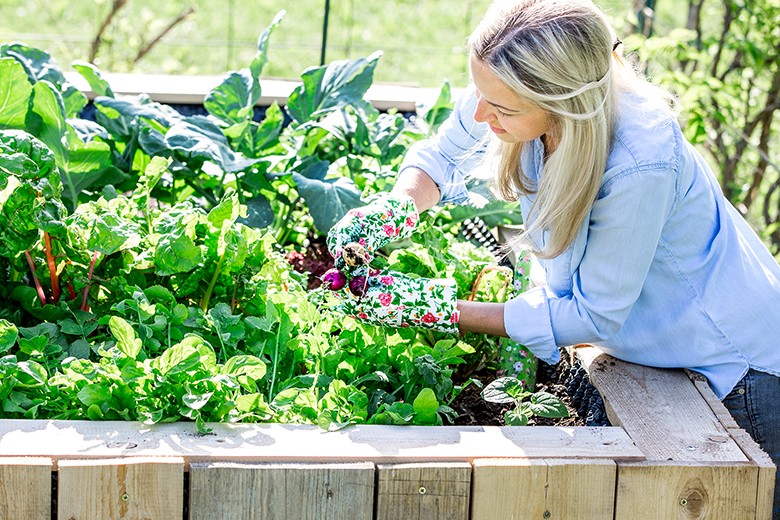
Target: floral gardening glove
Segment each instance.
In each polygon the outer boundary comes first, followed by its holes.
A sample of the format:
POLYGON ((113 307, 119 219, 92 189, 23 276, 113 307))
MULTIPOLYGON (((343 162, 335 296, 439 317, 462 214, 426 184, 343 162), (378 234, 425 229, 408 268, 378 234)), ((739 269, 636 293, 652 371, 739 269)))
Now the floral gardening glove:
POLYGON ((341 302, 337 309, 346 314, 366 323, 394 328, 411 327, 426 328, 448 333, 458 333, 459 312, 457 308, 457 286, 454 280, 413 277, 402 273, 384 270, 382 271, 360 267, 355 270, 348 287, 335 293, 341 302))
POLYGON ((376 198, 366 206, 350 210, 341 220, 332 227, 327 236, 327 247, 335 259, 335 266, 339 269, 351 268, 357 265, 366 265, 373 259, 377 250, 390 242, 408 237, 416 227, 419 218, 414 201, 410 196, 385 194, 380 198, 376 198), (355 250, 348 247, 355 243, 363 247, 355 250))

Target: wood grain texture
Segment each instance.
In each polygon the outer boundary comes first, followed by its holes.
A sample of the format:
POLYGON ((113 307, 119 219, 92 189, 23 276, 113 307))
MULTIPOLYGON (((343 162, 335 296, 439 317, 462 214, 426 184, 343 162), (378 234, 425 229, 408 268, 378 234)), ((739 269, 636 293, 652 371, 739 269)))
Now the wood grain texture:
POLYGON ((336 464, 306 464, 284 463, 257 464, 221 463, 193 463, 190 469, 190 520, 284 520, 288 519, 313 520, 340 520, 344 519, 369 520, 373 519, 375 467, 370 463, 336 464))
POLYGON ((720 422, 727 430, 729 434, 749 460, 755 464, 758 469, 758 481, 756 497, 756 518, 760 520, 771 520, 776 482, 777 468, 772 460, 746 431, 740 428, 727 409, 710 388, 704 376, 692 372, 688 374, 697 389, 709 406, 720 422))
POLYGON ((59 462, 58 481, 58 519, 63 520, 121 520, 126 519, 163 520, 173 520, 181 518, 183 513, 183 496, 184 460, 176 457, 156 457, 95 460, 69 460, 59 462))
POLYGON ((758 469, 755 465, 740 463, 707 463, 695 462, 685 463, 670 461, 668 462, 630 462, 618 464, 618 481, 616 501, 615 518, 652 518, 656 520, 692 520, 696 519, 719 520, 756 519, 756 494, 745 490, 757 490, 758 469))
POLYGON ((575 352, 588 371, 590 379, 603 398, 611 423, 622 426, 648 460, 668 461, 733 462, 744 462, 749 461, 683 370, 659 369, 620 361, 605 354, 594 347, 578 347, 575 352))
POLYGON ((614 507, 616 472, 616 465, 613 461, 595 460, 542 459, 480 459, 474 461, 472 511, 472 520, 489 520, 498 519, 517 520, 560 519, 581 518, 591 520, 613 520, 614 516, 614 507))
POLYGON ((773 461, 744 430, 737 428, 729 430, 731 436, 740 446, 743 451, 757 467, 758 471, 758 480, 756 498, 756 518, 759 520, 771 520, 773 512, 774 490, 776 485, 777 469, 773 461))
POLYGON ((558 427, 434 426, 406 426, 354 425, 338 431, 327 432, 314 425, 252 424, 212 424, 212 433, 205 435, 198 432, 195 424, 186 422, 149 425, 136 422, 106 421, 86 421, 0 420, 0 456, 47 456, 55 460, 76 459, 151 456, 181 456, 186 463, 216 461, 253 462, 364 462, 470 461, 476 458, 528 457, 533 458, 593 458, 643 460, 644 456, 622 428, 558 427))
POLYGON ((471 487, 471 465, 466 463, 419 463, 417 464, 379 464, 377 470, 376 520, 469 520, 471 487))
POLYGON ((52 460, 48 458, 7 457, 0 459, 0 520, 47 520, 51 519, 52 464, 52 460))

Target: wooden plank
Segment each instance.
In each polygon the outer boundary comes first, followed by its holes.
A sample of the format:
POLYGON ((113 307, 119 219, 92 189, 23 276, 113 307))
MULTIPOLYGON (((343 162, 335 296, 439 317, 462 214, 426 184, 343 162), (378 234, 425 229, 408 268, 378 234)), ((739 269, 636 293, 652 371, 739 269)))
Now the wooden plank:
POLYGON ((686 371, 686 373, 696 389, 705 401, 723 426, 728 429, 739 428, 739 426, 733 418, 728 410, 723 403, 719 400, 710 387, 705 376, 692 371, 686 371))
POLYGON ((745 430, 741 429, 723 403, 717 397, 709 386, 705 377, 694 372, 687 373, 697 389, 721 423, 726 429, 748 459, 758 467, 758 481, 756 493, 756 519, 772 519, 772 513, 777 473, 777 468, 771 459, 745 430))
POLYGON ((665 461, 618 463, 618 476, 615 515, 615 519, 632 518, 652 518, 656 520, 675 520, 686 519, 728 520, 756 518, 756 497, 754 493, 746 493, 745 490, 756 490, 759 470, 751 464, 737 463, 666 462, 665 461))
POLYGON ((758 468, 758 478, 756 498, 756 518, 762 520, 772 520, 774 496, 774 492, 776 484, 777 473, 777 469, 771 458, 760 447, 745 430, 737 428, 729 430, 731 436, 740 446, 743 451, 758 468))
POLYGON ((649 460, 744 462, 748 460, 696 388, 682 370, 654 368, 621 361, 605 354, 595 347, 581 346, 576 349, 576 354, 588 371, 590 379, 603 398, 611 424, 623 427, 628 434, 649 460))
POLYGON ((203 461, 264 462, 363 462, 470 461, 476 458, 590 458, 643 460, 644 456, 621 427, 591 427, 405 426, 356 425, 328 433, 315 425, 252 424, 212 424, 213 431, 205 435, 198 433, 195 424, 186 422, 149 425, 137 422, 107 421, 84 421, 0 420, 0 456, 18 455, 50 457, 55 460, 141 456, 182 456, 186 463, 203 461))
POLYGON ((0 520, 47 520, 51 519, 52 465, 52 460, 47 458, 5 457, 0 459, 0 520))
MULTIPOLYGON (((108 81, 116 95, 125 95, 134 96, 144 92, 155 102, 175 104, 202 104, 206 95, 223 81, 223 75, 179 75, 116 73, 103 73, 103 77, 108 81)), ((439 93, 439 88, 425 88, 404 85, 376 83, 370 86, 364 98, 379 110, 387 110, 392 108, 414 113, 417 103, 422 102, 429 105, 436 101, 439 93)), ((285 105, 291 92, 300 85, 300 81, 263 78, 260 82, 262 95, 257 102, 257 106, 268 106, 274 102, 285 105)), ((80 74, 73 72, 65 72, 65 77, 91 99, 95 97, 88 84, 80 74)), ((453 98, 457 98, 461 89, 453 89, 453 98)))
POLYGON ((609 520, 628 517, 614 517, 616 466, 615 462, 598 459, 584 460, 554 459, 478 459, 473 462, 472 520, 491 520, 499 518, 522 520, 581 518, 591 520, 609 520))
POLYGON ((70 520, 114 520, 125 519, 170 520, 181 518, 183 514, 183 490, 184 460, 176 457, 158 457, 93 460, 74 460, 60 461, 58 473, 58 518, 70 520))
POLYGON ((471 465, 467 463, 412 463, 408 464, 382 464, 377 466, 376 520, 468 520, 471 483, 471 465))
POLYGON ((193 463, 190 468, 190 520, 282 520, 286 519, 339 520, 347 518, 357 520, 369 520, 373 518, 375 471, 372 463, 335 464, 305 464, 283 463, 260 464, 218 463, 193 463))

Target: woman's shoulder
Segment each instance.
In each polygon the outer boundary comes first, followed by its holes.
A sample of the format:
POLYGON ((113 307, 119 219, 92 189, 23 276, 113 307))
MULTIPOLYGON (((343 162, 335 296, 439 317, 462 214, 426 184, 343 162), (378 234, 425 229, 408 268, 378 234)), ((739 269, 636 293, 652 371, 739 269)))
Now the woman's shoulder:
POLYGON ((621 95, 618 104, 610 152, 607 163, 605 182, 611 177, 618 175, 649 170, 667 170, 672 174, 679 168, 683 137, 675 113, 663 99, 635 92, 626 92, 621 95))

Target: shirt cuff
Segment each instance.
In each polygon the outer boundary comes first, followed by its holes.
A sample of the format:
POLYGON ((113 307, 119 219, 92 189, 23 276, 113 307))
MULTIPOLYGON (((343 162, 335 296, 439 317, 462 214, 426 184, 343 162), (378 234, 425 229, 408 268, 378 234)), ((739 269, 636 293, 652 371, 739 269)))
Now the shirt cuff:
POLYGON ((560 361, 560 353, 555 341, 550 317, 547 294, 543 287, 538 287, 529 290, 506 302, 504 306, 504 323, 506 331, 510 338, 526 347, 539 359, 549 364, 554 364, 560 361))

